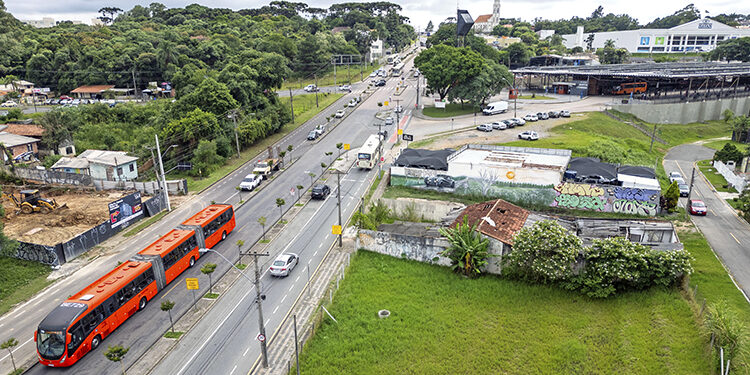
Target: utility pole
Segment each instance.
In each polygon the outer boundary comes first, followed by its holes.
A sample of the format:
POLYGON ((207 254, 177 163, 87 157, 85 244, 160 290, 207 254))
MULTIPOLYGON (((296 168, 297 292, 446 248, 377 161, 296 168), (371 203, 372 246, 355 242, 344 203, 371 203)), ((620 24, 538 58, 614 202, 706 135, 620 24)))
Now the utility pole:
POLYGON ((364 57, 362 56, 360 56, 360 81, 363 81, 363 67, 364 57))
POLYGON ((416 107, 418 110, 419 105, 420 91, 420 76, 417 76, 416 89, 416 107))
POLYGON ((341 172, 337 170, 336 172, 337 178, 337 188, 338 192, 337 196, 338 202, 338 221, 339 225, 342 229, 342 230, 339 235, 339 240, 338 240, 340 249, 343 246, 342 243, 343 224, 342 223, 341 202, 341 195, 340 176, 341 172))
POLYGON ((234 125, 234 132, 236 144, 237 154, 238 158, 240 158, 240 147, 238 137, 238 129, 236 120, 237 114, 237 109, 231 111, 230 117, 233 121, 234 125))
POLYGON ((695 165, 693 165, 692 174, 689 189, 688 198, 689 200, 692 199, 692 195, 695 177, 695 165))
POLYGON ((135 76, 134 69, 132 72, 131 70, 134 87, 134 96, 138 101, 137 89, 135 76))
POLYGON ((158 157, 161 176, 162 177, 163 191, 166 204, 167 210, 171 212, 171 207, 169 199, 167 185, 163 165, 158 136, 158 134, 155 134, 156 145, 156 149, 158 157))
POLYGON ((262 300, 266 297, 261 295, 260 286, 260 273, 258 265, 258 258, 261 256, 268 256, 268 253, 263 254, 259 253, 249 253, 246 255, 252 255, 254 259, 255 281, 254 281, 256 292, 256 301, 258 309, 259 328, 260 330, 259 334, 265 338, 260 342, 261 344, 262 360, 264 368, 268 368, 267 352, 266 341, 269 339, 266 335, 262 311, 262 300))
POLYGON ((655 135, 657 127, 657 124, 654 124, 654 129, 651 138, 649 153, 651 153, 653 148, 654 138, 655 140, 655 135))
POLYGON ((337 73, 336 75, 337 71, 336 66, 337 65, 335 61, 334 62, 333 64, 334 68, 334 86, 337 86, 337 73))
POLYGON ((397 119, 396 124, 397 126, 396 133, 398 136, 398 132, 400 125, 400 99, 397 99, 396 102, 397 103, 396 110, 397 119))
POLYGON ((317 76, 316 74, 314 75, 315 81, 315 90, 316 104, 316 108, 319 108, 318 94, 319 90, 318 85, 317 76))
POLYGON ((295 347, 295 352, 297 375, 300 375, 299 354, 298 338, 297 333, 297 329, 296 314, 294 314, 293 317, 294 327, 295 347))
POLYGON ((292 88, 289 88, 290 98, 291 115, 292 119, 292 123, 294 123, 294 119, 293 102, 293 93, 292 88))

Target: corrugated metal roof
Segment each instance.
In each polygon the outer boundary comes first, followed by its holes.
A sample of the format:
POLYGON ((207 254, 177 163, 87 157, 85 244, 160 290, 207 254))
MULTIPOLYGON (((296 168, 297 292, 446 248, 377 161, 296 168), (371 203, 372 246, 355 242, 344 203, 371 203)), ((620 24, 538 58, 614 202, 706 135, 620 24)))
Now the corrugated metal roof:
POLYGON ((669 62, 663 63, 623 64, 567 66, 528 67, 512 70, 517 74, 539 74, 562 75, 587 75, 602 76, 654 78, 684 78, 707 77, 736 76, 750 76, 750 63, 701 62, 669 62))

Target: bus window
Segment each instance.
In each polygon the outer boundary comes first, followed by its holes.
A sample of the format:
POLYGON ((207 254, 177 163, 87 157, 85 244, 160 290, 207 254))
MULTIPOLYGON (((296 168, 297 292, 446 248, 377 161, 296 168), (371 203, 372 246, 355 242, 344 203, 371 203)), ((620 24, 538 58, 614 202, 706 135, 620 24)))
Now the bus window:
POLYGON ((358 159, 365 160, 370 160, 371 158, 371 154, 361 153, 358 154, 358 159))

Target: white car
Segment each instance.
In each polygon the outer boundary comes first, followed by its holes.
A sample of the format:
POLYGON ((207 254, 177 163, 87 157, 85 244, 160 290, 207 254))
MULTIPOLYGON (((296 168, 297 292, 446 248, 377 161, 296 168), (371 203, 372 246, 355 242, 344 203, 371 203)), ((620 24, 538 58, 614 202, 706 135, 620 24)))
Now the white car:
POLYGON ((0 105, 2 107, 17 107, 18 105, 17 103, 11 100, 9 100, 1 104, 0 105))
POLYGON ((482 124, 476 127, 477 130, 485 132, 492 132, 493 128, 492 124, 482 124))
POLYGON ((684 180, 683 177, 680 172, 674 171, 669 173, 669 179, 670 183, 677 179, 684 180))
POLYGON ((397 113, 402 113, 403 111, 403 106, 399 105, 393 110, 397 113))
POLYGON ((393 125, 394 121, 395 120, 391 117, 387 117, 385 121, 385 125, 393 125))
POLYGON ((376 71, 372 71, 374 72, 370 73, 369 77, 372 78, 376 77, 377 76, 377 72, 376 71))
POLYGON ((491 125, 493 129, 498 130, 505 130, 507 129, 507 125, 503 122, 493 122, 491 125))
POLYGON ((570 112, 567 110, 561 110, 560 113, 560 117, 566 117, 566 118, 571 116, 570 112))
POLYGON ((344 117, 346 112, 343 110, 339 110, 335 113, 335 117, 338 118, 342 118, 344 117))
POLYGON ((304 89, 304 91, 309 92, 313 92, 318 91, 318 87, 314 84, 308 84, 304 89))
POLYGON ((247 174, 238 187, 242 190, 252 191, 261 184, 262 180, 262 176, 255 174, 247 174))
POLYGON ((518 126, 522 126, 526 124, 526 121, 524 119, 520 118, 512 118, 511 121, 515 123, 518 126))
POLYGON ((270 274, 273 276, 288 276, 293 268, 299 263, 299 258, 297 254, 291 253, 284 253, 279 255, 269 268, 270 274))
POLYGON ((526 140, 538 140, 539 138, 537 132, 533 131, 526 131, 521 133, 517 136, 521 139, 526 140))
POLYGON ((523 118, 525 121, 530 122, 538 121, 538 117, 534 114, 528 114, 523 117, 523 118))
POLYGON ((355 107, 357 105, 357 101, 354 99, 353 99, 348 103, 348 107, 355 107))
POLYGON ((340 85, 338 88, 338 90, 343 91, 351 91, 351 85, 340 85))

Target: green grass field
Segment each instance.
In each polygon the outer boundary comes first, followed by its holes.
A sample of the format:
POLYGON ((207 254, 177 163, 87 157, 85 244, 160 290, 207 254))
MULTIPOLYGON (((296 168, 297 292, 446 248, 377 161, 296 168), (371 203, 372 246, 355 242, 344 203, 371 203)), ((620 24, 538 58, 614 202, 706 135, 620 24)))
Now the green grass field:
MULTIPOLYGON (((370 73, 379 68, 379 65, 368 65, 363 67, 361 75, 360 72, 360 66, 356 65, 352 65, 347 73, 347 67, 337 67, 335 80, 333 69, 328 72, 322 72, 317 78, 317 85, 321 87, 345 84, 350 84, 353 82, 359 82, 361 78, 367 79, 370 73)), ((299 89, 311 84, 315 84, 315 79, 312 74, 308 74, 303 77, 291 78, 285 81, 282 85, 281 90, 295 89, 299 89)))
POLYGON ((743 152, 747 152, 748 148, 750 145, 737 142, 728 140, 717 140, 713 141, 710 141, 703 144, 703 146, 717 150, 719 150, 723 148, 725 144, 729 143, 733 145, 743 152))
MULTIPOLYGON (((318 106, 316 106, 316 95, 312 94, 294 95, 294 113, 295 115, 294 124, 301 124, 307 121, 318 113, 332 104, 345 95, 342 93, 318 93, 318 106)), ((288 97, 280 99, 287 110, 290 110, 291 104, 288 97)))
MULTIPOLYGON (((423 114, 426 116, 436 118, 446 118, 464 115, 472 114, 475 112, 475 108, 471 104, 465 103, 462 109, 461 103, 447 103, 445 108, 425 107, 423 110, 423 114)), ((481 110, 476 109, 477 113, 481 110)))
POLYGON ((690 306, 676 289, 655 288, 604 300, 594 300, 550 286, 539 286, 488 276, 472 280, 455 275, 447 268, 398 259, 361 250, 352 260, 352 264, 329 310, 339 323, 326 318, 314 336, 305 346, 300 359, 302 372, 310 374, 710 374, 710 363, 704 352, 706 343, 700 333, 690 306), (391 317, 380 320, 376 314, 379 309, 390 309, 391 317))
POLYGON ((720 174, 711 165, 709 160, 704 160, 697 163, 700 170, 706 178, 714 187, 717 191, 722 192, 730 192, 735 193, 737 192, 733 187, 729 186, 725 178, 720 174))
POLYGON ((36 262, 26 261, 8 257, 0 256, 0 285, 0 315, 5 314, 16 304, 27 300, 51 283, 47 278, 51 271, 50 267, 36 262))

